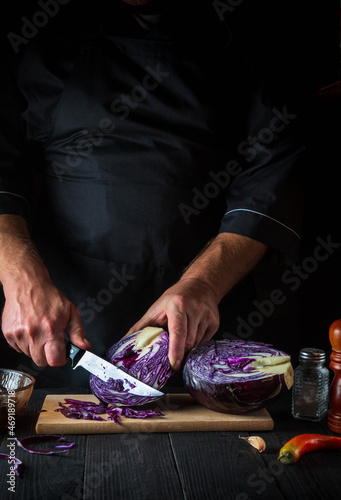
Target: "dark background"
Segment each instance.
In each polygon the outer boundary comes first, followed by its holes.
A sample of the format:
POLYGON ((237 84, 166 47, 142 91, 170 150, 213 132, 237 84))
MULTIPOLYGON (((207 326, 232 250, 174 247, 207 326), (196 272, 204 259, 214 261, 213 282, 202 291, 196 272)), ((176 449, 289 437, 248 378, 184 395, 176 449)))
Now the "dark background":
MULTIPOLYGON (((275 8, 284 25, 289 26, 284 37, 280 41, 283 45, 288 44, 288 55, 297 49, 296 56, 292 66, 293 75, 307 102, 305 118, 303 124, 307 150, 304 165, 304 180, 306 196, 301 255, 298 268, 309 267, 309 272, 302 271, 305 277, 298 280, 295 292, 283 280, 283 272, 297 273, 292 267, 288 268, 262 263, 253 274, 256 285, 256 294, 242 318, 247 322, 255 310, 254 299, 261 303, 268 300, 274 290, 280 290, 285 298, 283 305, 276 305, 271 313, 263 316, 260 325, 252 328, 251 340, 267 341, 291 354, 295 365, 299 349, 306 346, 319 347, 330 353, 328 334, 330 324, 341 316, 341 278, 340 184, 339 173, 341 162, 340 144, 341 140, 341 90, 324 89, 340 79, 340 0, 323 1, 288 1, 278 2, 259 2, 265 16, 269 16, 268 22, 272 24, 271 8, 275 8), (314 267, 312 259, 315 250, 321 240, 335 244, 340 243, 340 247, 333 249, 328 257, 314 267)), ((37 1, 18 1, 1 7, 1 34, 4 41, 9 31, 20 33, 23 15, 29 17, 40 8, 37 1)), ((10 350, 1 335, 0 346, 0 366, 11 366, 10 350)), ((60 15, 67 15, 69 9, 76 8, 80 18, 83 14, 81 2, 71 0, 67 5, 60 5, 60 15)), ((28 361, 24 360, 27 371, 39 373, 28 361)), ((51 19, 43 29, 48 29, 56 20, 51 19)), ((243 8, 247 8, 248 0, 244 0, 243 8)), ((100 1, 92 4, 101 7, 100 1)), ((269 39, 269 46, 274 42, 269 39)))
POLYGON ((258 292, 261 297, 268 297, 272 290, 276 288, 283 290, 287 299, 261 327, 260 338, 279 337, 275 344, 291 353, 296 364, 298 349, 309 346, 325 349, 330 355, 329 327, 334 320, 341 318, 341 246, 334 249, 328 258, 314 267, 311 259, 320 239, 341 244, 341 226, 340 222, 341 208, 340 188, 341 146, 341 85, 328 86, 340 80, 340 1, 322 3, 305 2, 304 10, 299 12, 300 39, 304 41, 305 55, 297 72, 298 85, 303 82, 308 98, 305 130, 307 150, 304 168, 304 181, 306 193, 300 267, 304 266, 309 272, 303 272, 297 291, 291 291, 282 283, 283 270, 268 266, 263 267, 263 274, 257 273, 258 292))

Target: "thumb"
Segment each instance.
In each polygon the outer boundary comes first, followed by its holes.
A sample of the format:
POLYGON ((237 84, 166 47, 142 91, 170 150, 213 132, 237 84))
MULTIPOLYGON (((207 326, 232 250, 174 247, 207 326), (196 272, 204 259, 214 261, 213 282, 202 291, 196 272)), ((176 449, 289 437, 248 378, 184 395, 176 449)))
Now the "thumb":
POLYGON ((73 344, 82 349, 89 350, 92 348, 91 344, 86 337, 86 333, 82 324, 80 312, 78 308, 73 304, 71 306, 69 321, 67 327, 67 332, 69 339, 73 344))

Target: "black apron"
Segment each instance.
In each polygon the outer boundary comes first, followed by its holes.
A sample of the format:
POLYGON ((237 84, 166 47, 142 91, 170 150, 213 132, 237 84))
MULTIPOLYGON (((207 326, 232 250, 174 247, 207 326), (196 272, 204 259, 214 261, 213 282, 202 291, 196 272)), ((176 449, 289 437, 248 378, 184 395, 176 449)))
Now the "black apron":
MULTIPOLYGON (((188 10, 188 20, 182 18, 180 24, 170 17, 162 21, 143 38, 117 36, 102 29, 92 34, 83 46, 81 55, 66 82, 58 103, 53 109, 50 130, 44 146, 46 160, 36 240, 54 282, 80 309, 84 328, 95 352, 101 355, 137 321, 160 295, 179 278, 183 269, 218 231, 227 206, 223 190, 216 194, 207 188, 214 171, 222 171, 232 154, 240 109, 234 86, 234 74, 226 72, 228 58, 219 20, 210 24, 202 36, 202 18, 193 21, 188 10), (195 217, 186 218, 186 207, 195 207, 195 217), (187 30, 190 22, 192 36, 188 36, 187 30)), ((39 373, 40 385, 88 385, 88 375, 82 370, 74 372, 68 367, 53 369, 48 367, 39 373)))

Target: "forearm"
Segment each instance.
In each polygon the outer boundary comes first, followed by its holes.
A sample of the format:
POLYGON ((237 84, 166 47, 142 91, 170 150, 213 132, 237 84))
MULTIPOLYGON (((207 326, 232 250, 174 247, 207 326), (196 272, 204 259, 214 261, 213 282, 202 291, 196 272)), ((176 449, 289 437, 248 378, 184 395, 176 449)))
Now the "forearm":
POLYGON ((66 362, 64 333, 66 330, 70 340, 84 350, 92 347, 86 339, 79 311, 73 303, 60 291, 55 287, 43 262, 31 241, 27 225, 24 219, 15 215, 0 215, 0 278, 6 299, 2 315, 2 331, 8 343, 16 350, 32 357, 33 361, 39 366, 61 366, 66 362))
POLYGON ((169 337, 169 359, 173 369, 178 370, 184 357, 184 353, 200 343, 207 341, 215 334, 219 327, 219 303, 226 293, 231 290, 234 285, 250 272, 266 253, 267 247, 261 243, 247 237, 230 233, 224 233, 219 235, 207 245, 194 261, 190 264, 179 281, 164 292, 162 296, 152 305, 141 319, 129 331, 136 331, 146 326, 164 326, 168 329, 169 337))
POLYGON ((186 269, 180 281, 187 279, 197 279, 205 283, 216 294, 218 304, 226 294, 257 265, 267 252, 267 246, 257 241, 242 235, 227 233, 221 233, 209 243, 191 264, 186 269))
POLYGON ((42 274, 46 277, 49 275, 42 261, 31 240, 25 219, 17 215, 4 214, 0 216, 0 281, 5 288, 16 280, 23 280, 25 276, 41 276, 42 274))

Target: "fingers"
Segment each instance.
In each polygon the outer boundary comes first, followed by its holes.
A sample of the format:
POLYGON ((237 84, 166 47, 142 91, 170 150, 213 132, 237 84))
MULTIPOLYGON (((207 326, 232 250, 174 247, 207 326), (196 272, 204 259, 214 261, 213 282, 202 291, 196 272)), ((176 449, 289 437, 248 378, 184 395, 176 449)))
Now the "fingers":
POLYGON ((19 342, 20 337, 20 351, 32 358, 35 364, 40 367, 44 367, 48 365, 54 367, 63 366, 67 361, 65 352, 64 329, 58 325, 49 324, 49 326, 46 324, 37 328, 26 329, 22 334, 17 336, 19 342))
POLYGON ((181 366, 185 353, 202 342, 210 339, 218 329, 219 325, 219 315, 217 306, 213 300, 208 300, 207 296, 201 298, 197 292, 197 285, 194 290, 189 288, 189 280, 184 285, 179 283, 169 289, 156 301, 139 321, 133 325, 126 335, 139 330, 147 326, 160 326, 167 329, 169 336, 169 352, 168 357, 173 371, 177 371, 181 366))
POLYGON ((169 359, 173 371, 178 371, 180 368, 185 354, 198 345, 211 339, 218 329, 219 323, 213 315, 209 315, 205 318, 201 318, 194 314, 186 314, 169 315, 168 320, 169 342, 169 359))
POLYGON ((91 344, 86 337, 85 331, 82 323, 79 309, 73 304, 71 304, 70 315, 67 327, 67 332, 69 339, 73 344, 82 349, 89 350, 92 348, 91 344))
POLYGON ((23 353, 25 354, 20 348, 15 340, 13 340, 9 337, 7 337, 7 341, 10 346, 19 353, 23 353))
POLYGON ((160 326, 167 329, 169 336, 169 350, 168 357, 173 371, 177 371, 181 366, 185 353, 201 343, 210 340, 219 328, 219 315, 216 296, 211 289, 195 279, 186 279, 177 283, 168 289, 149 309, 139 321, 132 326, 126 335, 148 326, 160 326))
POLYGON ((169 347, 169 351, 168 355, 171 367, 173 371, 179 371, 184 355, 186 347, 188 344, 188 321, 186 313, 173 307, 173 311, 169 313, 168 318, 169 347))
POLYGON ((46 343, 42 345, 38 345, 34 352, 32 348, 30 353, 32 358, 38 366, 42 367, 48 365, 52 367, 56 367, 63 366, 66 362, 65 344, 63 332, 60 332, 58 336, 50 340, 46 341, 46 343))
POLYGON ((2 329, 5 337, 9 345, 19 353, 21 353, 31 357, 37 366, 43 366, 47 365, 45 356, 43 350, 43 346, 39 346, 36 340, 39 335, 39 329, 30 328, 24 325, 16 328, 12 327, 8 332, 7 327, 3 321, 2 329))
POLYGON ((46 316, 42 318, 31 320, 26 324, 8 326, 3 321, 3 332, 7 341, 17 352, 25 354, 31 358, 37 366, 42 367, 48 365, 52 367, 56 367, 63 366, 67 361, 64 335, 64 331, 67 331, 70 341, 82 349, 91 349, 91 344, 86 338, 85 332, 82 324, 79 309, 69 301, 63 310, 59 310, 58 314, 51 313, 50 317, 46 316))
MULTIPOLYGON (((54 337, 52 340, 48 340, 44 345, 44 350, 46 361, 49 366, 56 367, 61 366, 67 363, 65 340, 64 339, 64 332, 65 328, 61 328, 63 330, 54 332, 54 337)), ((70 342, 82 349, 89 350, 91 349, 91 344, 86 338, 85 332, 81 320, 80 312, 74 304, 70 303, 70 309, 69 318, 66 329, 70 342)))
POLYGON ((57 334, 51 332, 47 333, 46 328, 44 331, 41 327, 37 328, 23 328, 6 336, 8 342, 17 352, 22 353, 32 358, 35 364, 40 367, 44 367, 48 364, 51 366, 60 366, 66 363, 64 339, 62 331, 57 334))

